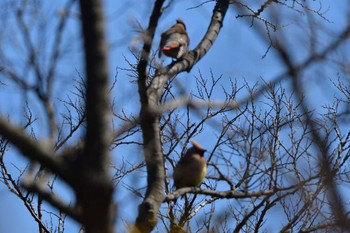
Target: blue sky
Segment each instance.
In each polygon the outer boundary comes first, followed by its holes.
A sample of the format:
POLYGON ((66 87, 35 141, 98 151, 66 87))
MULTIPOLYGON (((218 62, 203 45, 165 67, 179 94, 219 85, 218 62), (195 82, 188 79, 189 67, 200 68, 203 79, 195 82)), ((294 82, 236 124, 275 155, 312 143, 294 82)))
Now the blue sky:
MULTIPOLYGON (((246 80, 250 85, 259 82, 272 80, 284 71, 284 67, 277 61, 276 53, 272 50, 263 58, 268 45, 255 31, 255 26, 251 27, 245 20, 236 18, 237 12, 231 7, 226 16, 223 29, 213 46, 205 57, 192 69, 191 73, 182 73, 176 79, 184 85, 189 92, 194 89, 196 84, 193 76, 199 74, 199 70, 205 76, 209 76, 211 71, 217 76, 223 75, 223 85, 231 78, 236 80, 240 85, 246 80)), ((110 42, 109 65, 111 79, 116 75, 116 67, 129 68, 124 58, 136 62, 129 50, 130 42, 137 36, 135 22, 139 22, 143 27, 147 27, 148 20, 154 1, 146 0, 113 1, 105 0, 107 16, 107 34, 110 42)), ((194 48, 201 39, 207 28, 215 2, 209 2, 197 8, 190 8, 204 1, 194 0, 178 0, 171 8, 166 10, 162 16, 156 32, 153 50, 159 44, 159 34, 174 23, 179 16, 185 21, 191 41, 190 48, 194 48)), ((37 227, 19 199, 0 185, 0 196, 3 201, 0 202, 0 232, 37 232, 37 227)), ((320 106, 331 102, 337 91, 330 84, 329 79, 335 79, 338 71, 336 66, 326 66, 321 68, 317 67, 310 69, 310 80, 305 80, 305 93, 312 108, 321 110, 320 106), (321 81, 316 77, 322 77, 321 81)), ((70 39, 79 38, 79 23, 76 18, 72 18, 67 29, 68 35, 66 47, 70 49, 60 66, 59 76, 63 77, 56 89, 56 98, 64 97, 70 89, 64 89, 71 84, 72 77, 76 77, 76 71, 84 73, 81 57, 82 53, 79 43, 68 44, 70 39)), ((288 13, 289 9, 283 7, 280 11, 285 12, 285 27, 278 31, 284 33, 288 44, 296 60, 303 60, 308 46, 305 35, 310 32, 308 28, 300 27, 307 17, 296 12, 288 13)), ((340 31, 346 20, 346 15, 348 8, 348 1, 338 0, 340 1, 322 1, 322 9, 328 9, 324 16, 330 21, 328 22, 314 15, 314 20, 334 34, 319 33, 320 44, 327 43, 335 33, 340 31)), ((130 83, 125 71, 119 69, 118 82, 115 91, 117 104, 122 105, 129 114, 137 115, 139 108, 136 83, 130 83)), ((21 118, 17 110, 23 106, 22 94, 17 92, 13 85, 9 89, 0 86, 0 99, 13 99, 14 103, 2 105, 0 109, 2 114, 8 114, 19 122, 21 118)), ((131 193, 123 192, 115 199, 121 202, 120 208, 122 217, 129 221, 134 221, 138 202, 123 202, 131 193)), ((125 155, 139 153, 139 147, 128 150, 123 148, 113 152, 113 160, 117 162, 125 155)), ((11 158, 11 162, 22 168, 27 162, 13 150, 7 158, 11 158)), ((57 5, 62 6, 64 1, 53 3, 44 6, 48 9, 48 17, 57 10, 57 5)), ((135 174, 135 181, 140 187, 144 186, 144 173, 135 174)), ((68 220, 65 232, 77 232, 77 225, 68 220)), ((45 124, 45 119, 39 119, 38 125, 45 124)), ((53 43, 47 32, 48 43, 53 43)), ((163 58, 166 65, 171 60, 163 58)), ((310 1, 311 4, 320 4, 316 1, 310 1)), ((15 167, 11 166, 11 171, 16 172, 15 167)), ((40 105, 36 108, 40 113, 40 105)), ((218 93, 218 100, 222 97, 218 93)), ((14 58, 19 54, 13 54, 14 58)), ((198 139, 204 141, 204 137, 198 139)), ((210 142, 206 145, 210 148, 210 142)), ((40 132, 40 128, 35 130, 40 132)))

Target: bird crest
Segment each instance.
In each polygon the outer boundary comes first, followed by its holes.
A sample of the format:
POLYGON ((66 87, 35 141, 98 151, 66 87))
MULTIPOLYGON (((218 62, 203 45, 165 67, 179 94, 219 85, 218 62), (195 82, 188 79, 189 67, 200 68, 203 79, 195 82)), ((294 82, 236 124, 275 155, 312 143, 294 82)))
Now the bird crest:
POLYGON ((184 22, 181 18, 179 18, 176 20, 177 24, 182 24, 184 27, 186 31, 186 26, 184 22))
POLYGON ((200 144, 193 140, 191 142, 193 146, 194 147, 198 150, 200 151, 204 151, 203 152, 207 150, 203 149, 203 148, 200 144))

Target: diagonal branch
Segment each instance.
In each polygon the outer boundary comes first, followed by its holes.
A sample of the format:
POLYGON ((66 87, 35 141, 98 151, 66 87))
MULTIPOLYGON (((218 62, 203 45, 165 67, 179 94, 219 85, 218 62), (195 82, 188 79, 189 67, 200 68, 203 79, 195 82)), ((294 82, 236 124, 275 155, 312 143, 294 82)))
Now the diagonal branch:
POLYGON ((342 31, 334 42, 333 42, 320 53, 312 55, 309 59, 299 65, 294 65, 290 55, 285 47, 282 43, 278 43, 276 47, 282 60, 286 66, 293 85, 294 90, 298 99, 301 103, 302 110, 305 117, 305 119, 311 130, 312 136, 319 153, 319 165, 321 170, 324 175, 324 182, 328 189, 328 197, 329 201, 334 208, 333 211, 337 217, 338 225, 344 230, 350 228, 350 225, 346 216, 344 205, 339 189, 335 180, 335 176, 337 169, 333 167, 332 163, 330 161, 330 154, 329 149, 327 146, 326 140, 317 129, 314 118, 313 117, 308 110, 307 102, 303 101, 303 93, 301 81, 301 73, 307 66, 316 61, 326 58, 328 54, 343 44, 347 40, 349 39, 350 33, 350 25, 346 25, 348 26, 342 31))
POLYGON ((23 129, 19 127, 14 125, 7 120, 0 116, 0 134, 7 139, 20 150, 22 154, 33 161, 37 161, 45 167, 60 176, 64 179, 65 177, 67 167, 65 163, 58 157, 54 157, 54 152, 44 145, 36 141, 35 141, 26 134, 23 129))

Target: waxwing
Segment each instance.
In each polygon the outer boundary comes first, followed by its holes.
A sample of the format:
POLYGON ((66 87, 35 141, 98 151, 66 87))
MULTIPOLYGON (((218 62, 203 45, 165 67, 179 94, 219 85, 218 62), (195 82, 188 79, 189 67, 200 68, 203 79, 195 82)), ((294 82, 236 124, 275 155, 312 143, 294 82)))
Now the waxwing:
POLYGON ((160 57, 162 53, 167 56, 170 57, 178 59, 179 58, 183 56, 188 50, 189 42, 189 38, 187 34, 186 27, 182 19, 177 19, 177 23, 161 34, 161 40, 160 42, 158 55, 160 57))
POLYGON ((205 176, 207 171, 207 167, 206 160, 204 157, 204 153, 206 150, 201 147, 196 141, 192 141, 193 146, 187 150, 185 154, 180 160, 174 169, 173 177, 174 179, 174 184, 177 189, 185 187, 195 187, 199 186, 202 182, 205 176))

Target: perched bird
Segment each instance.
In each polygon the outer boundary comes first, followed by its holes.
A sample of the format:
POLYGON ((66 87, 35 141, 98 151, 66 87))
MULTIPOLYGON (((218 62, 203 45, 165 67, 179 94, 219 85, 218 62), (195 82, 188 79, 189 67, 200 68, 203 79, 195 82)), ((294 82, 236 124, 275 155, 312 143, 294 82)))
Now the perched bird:
POLYGON ((185 24, 182 19, 177 19, 177 23, 161 34, 161 40, 160 42, 158 55, 160 57, 162 53, 167 56, 170 57, 175 58, 177 59, 181 57, 188 51, 189 41, 189 37, 188 37, 185 24))
POLYGON ((207 169, 206 159, 204 157, 204 153, 206 150, 201 147, 198 143, 192 141, 193 146, 187 150, 186 154, 182 157, 174 169, 173 177, 174 179, 174 184, 177 189, 185 187, 195 187, 200 185, 206 175, 207 169))

